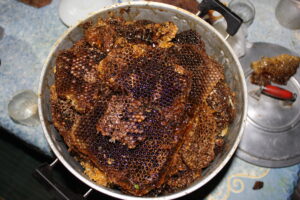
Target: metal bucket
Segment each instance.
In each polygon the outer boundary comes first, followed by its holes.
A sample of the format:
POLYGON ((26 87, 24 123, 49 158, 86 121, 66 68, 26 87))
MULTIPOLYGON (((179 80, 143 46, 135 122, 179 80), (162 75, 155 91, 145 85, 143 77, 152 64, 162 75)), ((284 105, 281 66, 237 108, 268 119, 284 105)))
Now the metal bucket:
POLYGON ((69 48, 78 40, 83 36, 83 29, 78 25, 71 28, 65 33, 61 37, 54 46, 45 63, 41 76, 39 90, 39 100, 38 104, 40 117, 43 129, 48 142, 51 148, 61 163, 75 176, 87 185, 95 190, 117 198, 126 199, 174 199, 188 194, 200 188, 213 178, 226 164, 233 155, 240 141, 244 129, 246 117, 247 99, 245 80, 241 66, 237 57, 229 45, 217 31, 209 24, 197 16, 182 9, 166 4, 150 2, 133 2, 131 3, 117 4, 93 14, 89 17, 81 22, 82 23, 89 21, 95 21, 100 17, 105 18, 109 16, 109 12, 113 12, 116 15, 128 20, 138 20, 145 19, 157 22, 173 21, 179 27, 179 31, 192 29, 198 32, 202 37, 202 39, 205 43, 207 53, 224 66, 225 72, 226 80, 230 87, 236 93, 236 116, 233 123, 230 125, 228 133, 225 137, 225 144, 224 151, 217 155, 213 162, 203 172, 203 176, 185 189, 168 195, 155 197, 136 197, 123 194, 121 191, 100 186, 91 180, 83 173, 83 169, 80 165, 70 154, 67 147, 58 131, 55 128, 52 122, 50 107, 50 87, 54 82, 54 76, 53 67, 55 66, 56 58, 60 50, 69 48))

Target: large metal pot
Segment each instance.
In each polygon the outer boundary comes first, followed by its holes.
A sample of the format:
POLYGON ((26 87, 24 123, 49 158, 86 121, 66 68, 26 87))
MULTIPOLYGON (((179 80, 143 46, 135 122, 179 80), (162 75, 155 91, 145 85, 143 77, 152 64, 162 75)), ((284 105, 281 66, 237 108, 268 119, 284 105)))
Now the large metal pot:
MULTIPOLYGON (((236 108, 237 114, 234 121, 229 128, 229 132, 225 137, 226 144, 223 152, 217 155, 214 161, 203 172, 203 177, 188 187, 175 193, 164 196, 154 197, 157 199, 172 199, 180 197, 190 193, 200 188, 213 178, 226 164, 233 155, 240 141, 244 128, 246 117, 247 97, 245 80, 241 66, 237 57, 229 45, 217 31, 213 27, 197 16, 182 9, 170 5, 151 2, 130 2, 132 3, 117 4, 93 14, 82 22, 93 21, 100 17, 108 17, 108 13, 112 12, 129 20, 135 20, 146 19, 158 22, 172 21, 178 26, 180 31, 191 29, 195 30, 201 35, 206 47, 206 52, 224 66, 225 70, 226 80, 231 88, 236 94, 236 108)), ((54 77, 53 68, 55 65, 56 58, 60 50, 70 48, 74 42, 80 39, 83 34, 83 29, 78 25, 71 28, 57 41, 47 59, 42 71, 39 89, 39 113, 43 129, 48 142, 51 148, 61 163, 75 176, 87 185, 95 190, 117 198, 126 199, 136 199, 140 198, 123 194, 120 191, 100 186, 93 182, 84 174, 81 166, 70 154, 62 138, 52 123, 50 107, 50 95, 49 88, 54 82, 54 77)), ((148 200, 154 198, 144 198, 148 200)))

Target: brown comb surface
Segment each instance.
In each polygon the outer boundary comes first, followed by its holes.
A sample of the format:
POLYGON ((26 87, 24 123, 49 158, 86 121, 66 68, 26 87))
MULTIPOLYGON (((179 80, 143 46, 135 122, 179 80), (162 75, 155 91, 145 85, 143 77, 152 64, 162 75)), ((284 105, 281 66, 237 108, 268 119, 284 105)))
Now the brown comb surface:
POLYGON ((274 57, 263 57, 261 60, 257 61, 251 63, 251 67, 253 70, 253 72, 250 77, 251 83, 259 85, 267 85, 271 83, 272 82, 283 85, 286 85, 291 76, 292 76, 296 73, 298 68, 300 64, 300 57, 290 55, 286 54, 282 54, 274 57))
POLYGON ((185 68, 193 72, 193 76, 192 89, 189 98, 189 104, 196 104, 196 110, 193 119, 191 119, 193 126, 186 134, 182 144, 175 156, 174 163, 171 167, 170 177, 165 186, 167 191, 172 192, 185 187, 200 177, 202 169, 208 166, 215 156, 216 141, 217 135, 232 122, 235 111, 233 106, 234 100, 233 94, 225 82, 224 77, 223 67, 207 56, 204 50, 204 45, 198 34, 190 30, 178 34, 174 40, 176 44, 175 48, 179 49, 180 53, 174 53, 176 62, 180 64, 185 68))
POLYGON ((215 139, 217 135, 216 128, 216 123, 213 116, 212 111, 207 105, 204 104, 199 106, 196 114, 193 120, 193 126, 191 130, 187 132, 182 145, 176 155, 176 161, 173 166, 173 170, 170 174, 170 178, 167 182, 167 188, 171 191, 175 191, 188 185, 201 176, 201 172, 203 168, 207 167, 214 158, 215 139))
POLYGON ((217 63, 205 53, 205 46, 199 35, 194 31, 190 30, 177 34, 173 41, 174 41, 175 45, 169 49, 170 53, 173 62, 184 67, 188 71, 192 72, 192 88, 191 92, 189 96, 189 101, 194 104, 199 104, 206 99, 219 80, 223 80, 224 76, 223 67, 217 63))
POLYGON ((54 125, 62 135, 67 145, 81 157, 92 162, 93 168, 89 167, 92 173, 87 173, 97 181, 105 179, 105 185, 117 185, 126 193, 141 196, 154 189, 162 188, 168 182, 169 187, 180 188, 190 183, 200 176, 202 168, 207 166, 214 158, 214 143, 217 133, 217 120, 213 113, 221 112, 219 107, 215 108, 207 104, 206 100, 216 87, 218 82, 224 82, 223 68, 205 53, 205 47, 199 35, 193 31, 187 31, 176 35, 178 29, 173 23, 169 22, 158 24, 148 21, 125 21, 120 18, 109 18, 105 20, 100 20, 93 25, 88 25, 83 39, 74 44, 72 48, 62 51, 57 57, 55 73, 55 83, 51 88, 51 108, 54 125))
POLYGON ((71 49, 62 51, 57 58, 56 65, 55 82, 57 94, 59 98, 71 100, 71 104, 76 110, 76 111, 84 113, 91 109, 97 100, 97 99, 101 97, 101 94, 106 92, 106 86, 100 83, 98 79, 98 73, 96 69, 97 64, 107 55, 101 52, 97 48, 93 47, 86 42, 82 40, 74 45, 71 49))
POLYGON ((226 128, 233 120, 235 116, 235 110, 234 106, 235 102, 234 94, 233 93, 225 82, 226 81, 219 81, 210 94, 206 100, 207 103, 213 111, 213 113, 215 120, 217 124, 217 128, 219 132, 226 128))
POLYGON ((159 24, 156 24, 152 22, 147 20, 134 21, 126 21, 121 18, 109 18, 105 20, 99 19, 97 23, 91 26, 86 30, 85 35, 86 40, 92 45, 97 47, 103 51, 108 52, 113 49, 125 45, 120 41, 124 41, 136 44, 138 43, 149 44, 153 46, 158 45, 159 47, 166 48, 173 44, 169 42, 175 37, 178 30, 177 26, 171 22, 167 22, 159 24))

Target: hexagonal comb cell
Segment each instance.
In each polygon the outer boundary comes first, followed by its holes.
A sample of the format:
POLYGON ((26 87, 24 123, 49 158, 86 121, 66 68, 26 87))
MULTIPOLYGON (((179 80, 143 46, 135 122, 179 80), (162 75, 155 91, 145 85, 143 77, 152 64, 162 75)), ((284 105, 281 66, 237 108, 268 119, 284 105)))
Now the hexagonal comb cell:
POLYGON ((72 48, 61 51, 57 58, 55 70, 55 83, 51 89, 51 99, 52 115, 55 126, 61 134, 69 147, 82 160, 87 171, 90 165, 94 173, 87 173, 91 179, 101 180, 103 185, 117 186, 124 192, 139 196, 169 192, 186 186, 200 177, 202 168, 207 167, 214 158, 215 141, 220 133, 233 120, 234 107, 229 102, 228 98, 233 98, 232 92, 226 84, 224 78, 223 67, 206 54, 204 43, 196 32, 192 30, 178 33, 178 28, 172 22, 158 23, 143 20, 139 21, 126 21, 120 18, 99 19, 96 24, 86 24, 84 37, 74 44, 72 48), (228 96, 226 103, 222 99, 222 95, 228 96))

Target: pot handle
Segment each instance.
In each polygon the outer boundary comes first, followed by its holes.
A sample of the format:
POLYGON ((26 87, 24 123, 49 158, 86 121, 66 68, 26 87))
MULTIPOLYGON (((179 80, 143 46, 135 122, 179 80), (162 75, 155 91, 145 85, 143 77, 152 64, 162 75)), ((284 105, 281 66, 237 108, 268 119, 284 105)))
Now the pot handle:
POLYGON ((266 85, 261 88, 261 92, 266 95, 280 100, 284 100, 294 102, 296 100, 297 96, 297 94, 285 89, 272 85, 266 85))
POLYGON ((237 15, 219 1, 217 0, 202 0, 198 7, 200 12, 198 16, 200 17, 204 17, 208 12, 210 10, 214 10, 220 13, 225 19, 227 23, 227 27, 226 32, 230 35, 232 36, 236 34, 243 22, 243 20, 237 15))
MULTIPOLYGON (((36 171, 33 172, 33 176, 41 183, 47 187, 47 189, 52 190, 54 190, 55 193, 59 199, 64 200, 85 200, 85 198, 84 197, 88 195, 83 195, 83 197, 73 192, 66 187, 57 182, 53 177, 52 173, 52 169, 58 160, 57 158, 52 164, 45 163, 40 166, 34 170, 36 171)), ((87 191, 90 192, 90 191, 91 190, 87 191)))

